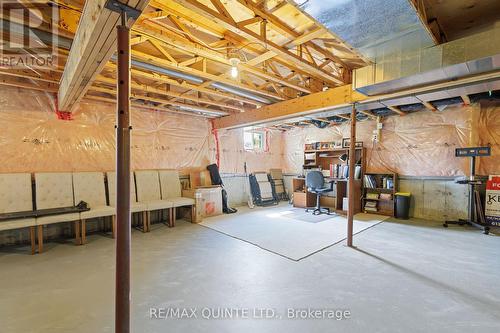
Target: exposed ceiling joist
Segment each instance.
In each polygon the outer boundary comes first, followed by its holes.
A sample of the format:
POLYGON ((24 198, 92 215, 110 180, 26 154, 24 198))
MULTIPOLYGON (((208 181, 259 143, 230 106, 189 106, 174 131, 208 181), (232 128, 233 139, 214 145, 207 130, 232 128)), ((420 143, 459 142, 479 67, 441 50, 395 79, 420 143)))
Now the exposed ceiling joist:
POLYGON ((246 27, 238 27, 238 25, 230 19, 209 7, 195 0, 177 0, 176 2, 181 5, 194 11, 202 12, 204 16, 208 17, 216 24, 232 32, 240 35, 252 42, 257 43, 269 50, 274 52, 279 56, 285 60, 297 64, 297 66, 308 72, 312 75, 332 85, 344 84, 342 80, 323 70, 316 65, 306 61, 293 53, 256 33, 246 27))
POLYGON ((347 106, 352 103, 363 100, 367 97, 352 90, 351 85, 345 85, 298 98, 287 100, 282 102, 264 106, 251 112, 236 114, 220 118, 214 120, 214 128, 230 128, 261 123, 267 121, 289 118, 293 115, 308 115, 308 113, 312 113, 341 106, 347 106))

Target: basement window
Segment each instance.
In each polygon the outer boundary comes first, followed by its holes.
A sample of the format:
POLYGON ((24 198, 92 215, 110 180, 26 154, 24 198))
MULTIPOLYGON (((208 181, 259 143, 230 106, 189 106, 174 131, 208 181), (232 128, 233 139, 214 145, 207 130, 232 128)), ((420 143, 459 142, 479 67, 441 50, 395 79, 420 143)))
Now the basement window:
POLYGON ((254 130, 250 129, 245 129, 244 134, 244 148, 245 150, 256 151, 267 151, 266 133, 263 131, 254 130))

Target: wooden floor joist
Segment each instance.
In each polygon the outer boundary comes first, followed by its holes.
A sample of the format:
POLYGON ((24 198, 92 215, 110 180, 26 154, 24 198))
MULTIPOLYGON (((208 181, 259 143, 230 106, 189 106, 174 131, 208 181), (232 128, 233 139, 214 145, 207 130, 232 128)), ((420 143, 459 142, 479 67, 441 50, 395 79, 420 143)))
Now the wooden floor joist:
POLYGON ((311 94, 300 98, 292 99, 270 105, 264 106, 251 112, 239 113, 216 119, 214 119, 214 129, 227 128, 235 128, 264 122, 265 121, 272 121, 287 118, 291 116, 303 116, 336 107, 345 106, 366 99, 367 97, 353 90, 351 85, 345 85, 340 87, 332 88, 326 91, 311 94))
MULTIPOLYGON (((80 21, 70 52, 61 81, 58 97, 59 105, 59 109, 70 112, 72 108, 85 94, 95 78, 101 71, 116 50, 116 42, 117 40, 115 28, 120 20, 120 14, 105 8, 106 0, 95 0, 86 2, 80 21)), ((149 0, 130 0, 122 2, 142 12, 149 2, 149 0)), ((128 25, 132 24, 133 20, 129 18, 128 25)))

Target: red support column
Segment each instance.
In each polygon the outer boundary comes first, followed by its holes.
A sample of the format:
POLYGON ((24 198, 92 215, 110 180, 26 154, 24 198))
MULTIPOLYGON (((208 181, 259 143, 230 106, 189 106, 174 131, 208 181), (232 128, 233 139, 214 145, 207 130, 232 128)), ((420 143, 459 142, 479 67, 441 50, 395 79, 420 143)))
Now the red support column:
POLYGON ((130 30, 124 23, 120 26, 117 26, 118 64, 117 101, 117 130, 116 134, 117 146, 116 164, 117 176, 117 184, 116 195, 117 199, 116 232, 116 245, 115 322, 115 332, 124 333, 130 332, 130 248, 131 229, 130 216, 130 117, 129 111, 130 105, 130 30))
POLYGON ((355 185, 354 174, 355 174, 356 152, 355 148, 356 136, 356 109, 353 103, 351 114, 350 139, 349 154, 349 168, 348 191, 348 212, 347 235, 347 245, 351 247, 353 246, 353 221, 355 200, 354 196, 355 188, 354 190, 355 185))

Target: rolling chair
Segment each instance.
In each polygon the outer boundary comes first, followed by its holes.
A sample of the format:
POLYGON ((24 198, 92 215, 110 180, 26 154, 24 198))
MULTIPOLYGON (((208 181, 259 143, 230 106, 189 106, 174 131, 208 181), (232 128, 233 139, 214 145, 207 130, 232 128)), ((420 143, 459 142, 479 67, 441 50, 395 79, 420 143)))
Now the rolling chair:
POLYGON ((320 207, 320 199, 321 195, 325 194, 325 193, 333 191, 333 182, 329 182, 330 186, 325 188, 325 183, 323 174, 319 171, 310 171, 306 177, 306 183, 307 191, 316 194, 316 205, 314 208, 307 208, 306 211, 307 212, 312 209, 313 209, 313 215, 330 214, 330 208, 324 208, 320 207))

